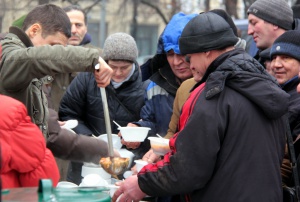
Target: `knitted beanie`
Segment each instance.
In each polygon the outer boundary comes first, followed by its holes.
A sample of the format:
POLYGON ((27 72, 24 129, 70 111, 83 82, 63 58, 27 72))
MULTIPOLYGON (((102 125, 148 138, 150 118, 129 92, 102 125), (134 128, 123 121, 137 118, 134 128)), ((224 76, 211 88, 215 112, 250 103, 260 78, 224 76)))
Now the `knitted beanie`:
POLYGON ((248 16, 250 14, 256 15, 255 16, 264 20, 270 23, 278 26, 286 30, 290 30, 292 29, 293 19, 293 12, 291 8, 285 0, 257 0, 250 6, 247 12, 248 16))
POLYGON ((133 37, 128 34, 119 32, 121 33, 115 33, 107 37, 107 38, 104 43, 103 52, 103 59, 107 61, 108 60, 125 60, 133 62, 135 62, 138 56, 138 49, 135 41, 133 37))
POLYGON ((289 56, 298 60, 299 62, 300 60, 300 32, 295 30, 289 30, 291 31, 287 31, 276 39, 273 44, 271 48, 270 55, 271 53, 271 58, 276 55, 284 55, 289 56))
POLYGON ((187 54, 203 52, 214 50, 222 49, 230 46, 234 46, 238 40, 229 24, 219 15, 212 12, 205 12, 207 13, 202 13, 197 16, 190 21, 188 23, 185 27, 183 31, 179 40, 179 45, 181 54, 187 54))

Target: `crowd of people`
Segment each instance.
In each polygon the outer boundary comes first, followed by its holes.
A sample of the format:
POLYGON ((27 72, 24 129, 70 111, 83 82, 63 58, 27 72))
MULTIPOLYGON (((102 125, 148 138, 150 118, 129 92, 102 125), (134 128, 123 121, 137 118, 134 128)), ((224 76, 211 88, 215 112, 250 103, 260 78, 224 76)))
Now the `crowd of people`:
MULTIPOLYGON (((161 157, 151 150, 149 140, 141 142, 125 142, 119 133, 123 147, 133 152, 136 159, 143 159, 149 163, 138 172, 132 167, 135 174, 116 184, 120 187, 112 197, 112 201, 139 201, 148 195, 154 197, 153 201, 160 202, 193 201, 283 201, 282 185, 294 186, 289 152, 287 148, 286 133, 290 130, 295 144, 300 138, 300 33, 295 13, 285 0, 256 0, 248 9, 248 34, 252 36, 258 49, 254 58, 245 51, 246 42, 240 38, 231 17, 223 9, 216 9, 201 13, 187 14, 180 12, 174 15, 159 37, 156 54, 140 67, 137 62, 138 48, 134 38, 127 33, 117 32, 108 36, 102 49, 90 45, 91 38, 87 31, 87 16, 81 8, 73 5, 63 8, 50 4, 39 5, 17 21, 1 39, 2 54, 0 64, 0 113, 1 173, 2 188, 38 186, 39 179, 50 178, 55 186, 62 179, 79 185, 82 179, 81 172, 83 162, 99 163, 100 158, 109 156, 107 142, 92 137, 107 133, 100 89, 105 87, 110 117, 122 126, 139 127, 143 126, 151 128, 148 136, 160 135, 168 139, 171 151, 161 157), (61 127, 70 119, 78 119, 78 125, 71 131, 61 127)), ((112 133, 118 134, 118 128, 112 123, 112 133)), ((116 149, 113 155, 121 156, 116 149)))

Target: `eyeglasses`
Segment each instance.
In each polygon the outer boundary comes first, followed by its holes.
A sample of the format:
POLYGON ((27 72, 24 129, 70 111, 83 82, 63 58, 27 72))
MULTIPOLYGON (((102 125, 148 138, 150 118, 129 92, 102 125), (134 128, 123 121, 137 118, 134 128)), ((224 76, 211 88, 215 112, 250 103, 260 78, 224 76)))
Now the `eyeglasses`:
POLYGON ((188 63, 190 63, 190 56, 186 55, 185 57, 185 61, 188 63))

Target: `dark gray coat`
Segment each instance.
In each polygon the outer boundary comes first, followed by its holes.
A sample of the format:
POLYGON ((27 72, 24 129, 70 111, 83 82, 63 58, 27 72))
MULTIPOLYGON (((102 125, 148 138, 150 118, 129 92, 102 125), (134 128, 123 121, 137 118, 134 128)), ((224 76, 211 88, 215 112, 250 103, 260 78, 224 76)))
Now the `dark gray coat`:
POLYGON ((142 169, 138 176, 138 182, 142 191, 151 196, 175 195, 180 193, 182 201, 208 202, 252 202, 257 201, 282 202, 282 186, 280 169, 284 153, 285 137, 285 124, 283 116, 287 113, 289 96, 280 88, 274 78, 270 76, 256 60, 241 50, 233 50, 218 57, 209 67, 203 79, 205 86, 202 92, 196 87, 186 103, 183 107, 180 119, 179 130, 170 141, 172 152, 165 156, 163 160, 157 164, 149 164, 142 169))

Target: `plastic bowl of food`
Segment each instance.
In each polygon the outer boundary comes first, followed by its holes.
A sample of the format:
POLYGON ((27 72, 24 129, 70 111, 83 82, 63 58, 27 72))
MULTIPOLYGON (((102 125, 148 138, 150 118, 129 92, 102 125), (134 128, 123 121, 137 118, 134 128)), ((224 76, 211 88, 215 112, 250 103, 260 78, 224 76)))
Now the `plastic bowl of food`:
MULTIPOLYGON (((112 134, 112 139, 113 147, 118 150, 121 149, 122 146, 121 139, 118 135, 114 134, 112 134)), ((103 134, 97 137, 97 138, 102 140, 106 142, 108 142, 107 135, 108 134, 103 134)))
POLYGON ((127 142, 143 142, 147 136, 150 129, 151 128, 145 127, 131 127, 127 126, 129 127, 121 127, 117 128, 119 129, 123 139, 127 142))
POLYGON ((144 166, 148 164, 148 162, 147 161, 139 160, 138 160, 133 161, 137 164, 136 165, 137 172, 141 172, 140 171, 144 166))
POLYGON ((158 137, 148 137, 149 141, 150 139, 151 148, 152 148, 154 153, 158 155, 162 155, 162 156, 169 152, 170 150, 169 143, 169 139, 162 138, 158 137))

